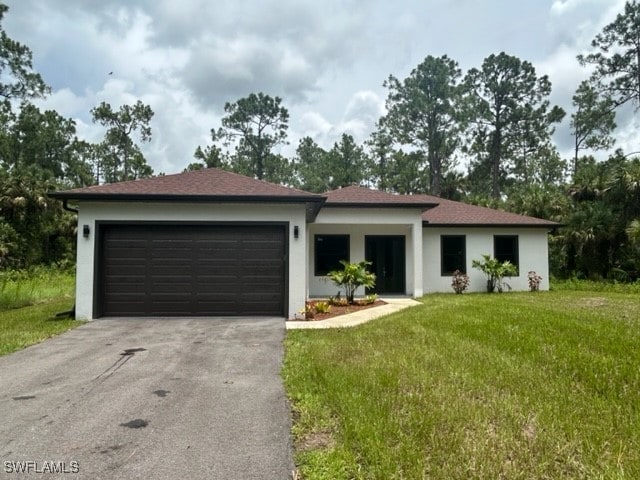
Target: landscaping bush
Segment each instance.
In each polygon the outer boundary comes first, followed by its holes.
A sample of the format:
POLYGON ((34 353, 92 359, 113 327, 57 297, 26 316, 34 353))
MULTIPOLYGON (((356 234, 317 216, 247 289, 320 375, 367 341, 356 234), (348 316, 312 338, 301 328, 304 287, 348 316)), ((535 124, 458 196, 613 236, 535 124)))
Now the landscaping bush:
POLYGON ((371 288, 375 286, 375 274, 368 272, 366 268, 372 262, 364 261, 356 263, 350 263, 344 260, 339 261, 343 265, 343 269, 329 272, 327 276, 339 287, 344 287, 346 299, 348 304, 354 304, 355 291, 360 287, 371 288))
POLYGON ((472 266, 482 271, 487 277, 487 292, 492 293, 496 291, 502 293, 505 287, 510 290, 512 288, 504 281, 504 277, 510 277, 518 275, 517 268, 509 261, 502 262, 485 254, 486 255, 482 255, 483 261, 473 260, 472 266))
POLYGON ((320 301, 315 303, 314 307, 315 311, 315 313, 321 314, 326 313, 330 313, 331 307, 331 306, 328 302, 322 301, 320 301))
POLYGON ((528 282, 530 291, 535 292, 535 291, 539 291, 540 285, 542 278, 543 277, 539 275, 534 271, 529 271, 528 274, 528 282))
POLYGON ((463 273, 459 270, 455 270, 453 273, 452 281, 451 285, 456 294, 461 294, 468 288, 470 280, 467 274, 463 273))

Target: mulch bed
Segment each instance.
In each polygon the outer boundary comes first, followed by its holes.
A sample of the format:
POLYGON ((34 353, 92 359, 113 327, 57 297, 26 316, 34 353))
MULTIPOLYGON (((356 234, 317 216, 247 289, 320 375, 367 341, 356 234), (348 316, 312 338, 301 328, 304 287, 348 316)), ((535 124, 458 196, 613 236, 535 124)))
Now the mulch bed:
MULTIPOLYGON (((359 304, 356 300, 356 303, 351 305, 331 305, 330 313, 314 313, 314 318, 307 321, 311 321, 324 320, 330 318, 374 307, 384 305, 387 303, 381 300, 376 300, 375 302, 367 305, 359 304)), ((312 306, 319 302, 326 302, 326 300, 313 300, 306 303, 312 306)), ((304 315, 298 315, 297 320, 305 320, 304 315)))

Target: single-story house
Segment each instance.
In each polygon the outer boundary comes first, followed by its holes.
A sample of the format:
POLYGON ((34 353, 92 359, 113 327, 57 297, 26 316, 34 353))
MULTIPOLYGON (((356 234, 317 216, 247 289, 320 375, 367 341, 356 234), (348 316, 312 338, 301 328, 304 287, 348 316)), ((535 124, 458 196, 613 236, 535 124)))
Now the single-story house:
POLYGON ((470 291, 485 290, 485 276, 470 265, 484 253, 517 264, 519 275, 507 281, 514 290, 528 289, 527 272, 533 270, 542 276, 541 289, 548 289, 548 232, 559 225, 554 222, 461 203, 426 195, 396 195, 353 185, 318 195, 213 168, 190 172, 51 193, 52 197, 64 200, 65 207, 78 212, 76 299, 76 318, 91 319, 109 316, 218 316, 265 315, 293 318, 304 306, 306 298, 333 295, 339 290, 324 276, 344 258, 352 262, 368 259, 377 278, 374 292, 380 295, 404 295, 418 297, 429 292, 451 292, 451 275, 456 268, 470 275, 470 291), (76 209, 67 207, 70 200, 76 209))

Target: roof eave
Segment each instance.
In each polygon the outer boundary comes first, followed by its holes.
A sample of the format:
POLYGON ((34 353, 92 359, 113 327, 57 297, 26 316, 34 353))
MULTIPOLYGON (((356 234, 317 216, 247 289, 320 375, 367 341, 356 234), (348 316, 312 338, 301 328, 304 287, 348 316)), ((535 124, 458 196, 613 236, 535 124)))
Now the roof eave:
POLYGON ((402 203, 380 202, 373 203, 361 202, 349 202, 331 203, 327 202, 324 206, 326 208, 383 208, 387 209, 396 208, 415 208, 424 211, 434 208, 439 205, 436 203, 402 203))
POLYGON ((433 223, 423 219, 423 227, 428 228, 437 228, 435 227, 444 228, 481 228, 485 227, 498 228, 538 228, 552 230, 562 227, 563 225, 559 223, 540 224, 530 223, 433 223))
POLYGON ((262 202, 266 201, 282 203, 302 203, 313 202, 324 203, 325 198, 319 195, 224 195, 169 194, 142 194, 120 193, 95 193, 64 191, 48 193, 48 196, 57 199, 97 201, 139 201, 162 202, 173 202, 171 201, 183 202, 262 202))
POLYGON ((130 194, 94 193, 61 191, 48 193, 49 197, 61 200, 112 202, 174 202, 187 203, 191 202, 200 203, 208 202, 223 203, 265 203, 304 204, 306 212, 306 222, 314 221, 327 198, 317 195, 242 195, 214 195, 162 194, 130 194))

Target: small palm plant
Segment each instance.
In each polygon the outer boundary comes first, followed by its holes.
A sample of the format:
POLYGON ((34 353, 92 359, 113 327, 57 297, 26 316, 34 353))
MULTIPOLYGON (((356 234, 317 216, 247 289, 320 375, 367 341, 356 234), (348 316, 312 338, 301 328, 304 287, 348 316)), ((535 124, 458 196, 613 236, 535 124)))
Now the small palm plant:
POLYGON ((501 294, 506 286, 510 290, 510 286, 504 281, 504 277, 510 277, 515 276, 518 274, 516 266, 508 261, 502 262, 485 254, 482 255, 483 261, 473 260, 472 267, 481 270, 487 277, 487 292, 491 293, 497 291, 501 294))
POLYGON ((363 261, 356 263, 350 263, 342 259, 340 263, 343 267, 342 269, 330 271, 327 275, 337 286, 344 288, 347 301, 348 304, 353 304, 356 290, 360 287, 371 288, 375 286, 376 275, 367 271, 367 266, 371 265, 371 262, 363 261))

